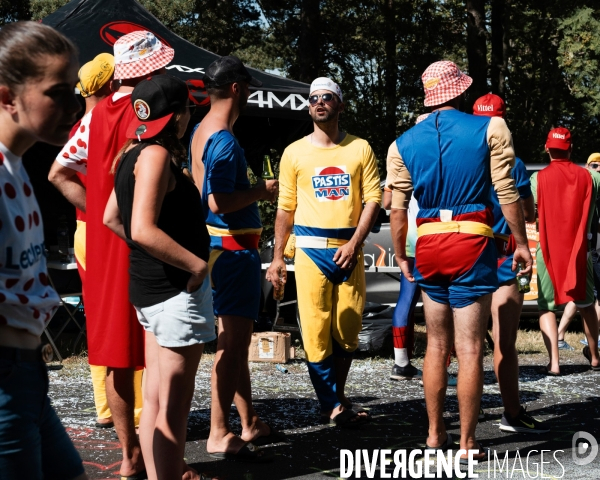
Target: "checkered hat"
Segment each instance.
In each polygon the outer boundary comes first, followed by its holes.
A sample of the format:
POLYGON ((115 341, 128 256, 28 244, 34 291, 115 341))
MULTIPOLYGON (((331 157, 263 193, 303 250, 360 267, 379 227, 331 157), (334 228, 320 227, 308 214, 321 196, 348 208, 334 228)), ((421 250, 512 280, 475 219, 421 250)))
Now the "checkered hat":
POLYGON ((425 94, 424 106, 435 106, 443 104, 461 95, 472 84, 472 78, 461 72, 453 62, 447 61, 440 61, 432 64, 426 69, 422 76, 425 94))
POLYGON ((163 44, 153 33, 146 31, 136 31, 123 36, 114 43, 115 68, 114 77, 116 80, 138 78, 149 74, 169 64, 172 60, 174 56, 174 50, 163 44))
POLYGON ((416 120, 415 125, 418 124, 426 119, 430 114, 431 113, 426 113, 418 116, 416 120))

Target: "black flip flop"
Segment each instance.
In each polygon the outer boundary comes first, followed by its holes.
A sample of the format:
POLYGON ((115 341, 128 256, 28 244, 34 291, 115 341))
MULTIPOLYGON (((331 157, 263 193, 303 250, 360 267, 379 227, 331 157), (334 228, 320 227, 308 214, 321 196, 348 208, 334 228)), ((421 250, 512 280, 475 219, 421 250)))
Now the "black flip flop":
POLYGON ((142 471, 132 475, 126 476, 120 476, 121 480, 147 480, 148 477, 145 469, 142 471))
POLYGON ((437 447, 432 447, 426 444, 425 450, 430 450, 434 452, 439 450, 440 451, 445 452, 452 448, 452 447, 454 443, 452 437, 450 433, 447 433, 447 438, 445 442, 441 445, 437 447))
POLYGON ((544 368, 544 372, 547 376, 551 376, 556 377, 561 376, 561 373, 559 373, 551 371, 547 366, 545 367, 544 368))
POLYGON ((327 417, 322 417, 322 423, 327 424, 333 424, 341 428, 354 429, 358 428, 365 423, 364 417, 359 416, 355 411, 350 409, 351 410, 345 410, 340 413, 333 418, 327 417), (352 421, 351 418, 356 418, 356 420, 352 421))
POLYGON ((364 420, 363 421, 367 422, 371 422, 372 421, 372 417, 369 411, 367 410, 363 407, 357 404, 357 405, 351 404, 353 403, 350 403, 346 404, 340 404, 347 410, 354 410, 357 414, 364 413, 367 415, 359 415, 359 417, 364 420))
POLYGON ((95 425, 96 428, 102 428, 106 429, 115 427, 113 422, 108 423, 104 423, 96 422, 95 425))
POLYGON ((237 453, 220 452, 208 453, 210 457, 220 460, 224 460, 249 463, 267 463, 272 462, 274 457, 268 454, 263 450, 258 450, 251 442, 247 442, 237 453))
POLYGON ((592 361, 591 352, 589 346, 585 346, 582 352, 584 356, 588 361, 590 365, 592 371, 600 371, 600 365, 594 367, 591 363, 592 361))
POLYGON ((258 437, 252 440, 252 444, 256 446, 262 446, 267 445, 289 441, 285 434, 277 430, 265 422, 264 423, 270 428, 270 433, 267 435, 258 437))
MULTIPOLYGON (((478 455, 482 453, 486 456, 480 459, 474 458, 474 460, 478 462, 487 460, 489 458, 490 450, 490 449, 479 444, 479 446, 478 451, 479 451, 478 455)), ((463 465, 467 465, 469 464, 468 460, 468 456, 467 458, 460 458, 460 464, 463 465)))

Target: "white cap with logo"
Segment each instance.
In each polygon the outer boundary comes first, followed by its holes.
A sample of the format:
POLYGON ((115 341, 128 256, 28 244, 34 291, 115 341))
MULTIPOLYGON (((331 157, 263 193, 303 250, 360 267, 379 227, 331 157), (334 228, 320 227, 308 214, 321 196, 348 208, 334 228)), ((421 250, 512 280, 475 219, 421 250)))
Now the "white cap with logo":
POLYGON ((327 90, 335 94, 339 97, 340 101, 343 101, 343 98, 341 90, 338 84, 326 77, 319 77, 312 82, 310 87, 310 91, 309 95, 312 95, 314 91, 321 90, 327 90))

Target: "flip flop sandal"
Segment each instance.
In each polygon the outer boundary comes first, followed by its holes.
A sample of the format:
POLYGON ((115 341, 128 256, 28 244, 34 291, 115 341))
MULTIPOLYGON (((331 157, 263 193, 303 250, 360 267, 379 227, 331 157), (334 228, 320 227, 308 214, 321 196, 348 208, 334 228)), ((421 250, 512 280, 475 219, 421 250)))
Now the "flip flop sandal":
POLYGON ((447 433, 447 438, 445 442, 441 445, 437 447, 432 447, 426 444, 425 450, 430 450, 434 452, 436 451, 440 451, 445 452, 452 448, 452 447, 454 443, 452 437, 450 433, 447 433))
POLYGON ((354 429, 358 428, 365 423, 364 417, 358 416, 354 410, 345 410, 332 418, 326 417, 322 417, 322 423, 329 424, 333 424, 341 428, 354 429), (356 420, 351 420, 354 418, 356 420))
POLYGON ((556 377, 561 376, 561 373, 559 372, 554 372, 549 369, 547 365, 545 368, 544 366, 544 373, 548 376, 552 376, 556 377))
POLYGON ((120 476, 121 480, 147 480, 147 474, 145 469, 142 471, 132 475, 126 476, 120 476))
POLYGON ((270 433, 267 435, 258 437, 252 440, 252 444, 257 447, 267 445, 289 441, 285 434, 277 430, 265 422, 264 423, 270 428, 270 433))
POLYGON ((96 428, 102 428, 106 429, 115 427, 113 422, 105 423, 96 422, 95 425, 96 428))
MULTIPOLYGON (((478 455, 484 454, 485 455, 481 458, 474 458, 475 461, 483 461, 487 459, 489 457, 490 449, 479 444, 479 449, 478 447, 479 453, 475 454, 478 455)), ((460 458, 460 464, 463 465, 467 465, 469 464, 468 459, 468 457, 464 458, 460 458)))
POLYGON ((592 371, 600 371, 600 365, 596 366, 592 366, 591 362, 592 362, 591 352, 589 346, 585 346, 582 352, 584 356, 588 361, 590 365, 592 371))
POLYGON ((238 462, 255 463, 268 463, 273 461, 274 457, 263 450, 258 450, 257 447, 250 442, 248 442, 236 453, 221 452, 209 453, 207 454, 211 457, 220 460, 226 460, 238 462))
POLYGON ((353 410, 358 414, 363 413, 367 415, 359 415, 359 417, 363 419, 366 422, 371 422, 373 418, 372 417, 369 411, 367 410, 363 407, 357 404, 357 405, 351 404, 353 403, 350 403, 341 405, 347 410, 353 410))

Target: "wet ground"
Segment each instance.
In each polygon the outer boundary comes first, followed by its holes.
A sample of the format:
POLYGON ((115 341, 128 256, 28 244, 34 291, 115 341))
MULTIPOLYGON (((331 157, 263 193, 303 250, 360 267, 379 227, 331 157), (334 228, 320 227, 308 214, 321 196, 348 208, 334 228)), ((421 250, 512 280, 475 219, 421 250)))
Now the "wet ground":
MULTIPOLYGON (((209 429, 209 382, 213 356, 207 355, 202 359, 196 379, 196 390, 190 415, 186 453, 187 462, 202 472, 228 479, 315 479, 340 477, 340 450, 366 450, 368 460, 381 449, 395 450, 406 449, 408 455, 412 449, 423 448, 428 429, 422 388, 417 381, 391 382, 388 378, 391 367, 390 359, 364 358, 354 361, 347 387, 347 395, 368 409, 375 420, 357 430, 345 430, 318 424, 318 404, 303 360, 295 360, 288 364, 289 374, 279 373, 273 364, 251 363, 251 372, 256 409, 269 423, 287 434, 289 441, 267 448, 275 454, 275 462, 263 466, 213 460, 206 453, 205 447, 209 429)), ((586 432, 600 440, 600 373, 591 372, 581 353, 561 353, 563 376, 556 378, 543 375, 539 366, 545 364, 546 357, 541 355, 521 355, 520 381, 522 402, 535 417, 548 422, 552 432, 543 435, 502 433, 498 427, 503 409, 491 362, 493 357, 487 355, 483 403, 487 418, 479 423, 477 435, 483 445, 490 448, 492 461, 480 463, 473 472, 480 478, 563 478, 571 480, 600 479, 600 455, 586 465, 578 465, 572 449, 572 438, 578 431, 586 432)), ((91 382, 85 359, 67 362, 62 370, 50 372, 51 382, 50 395, 57 411, 84 460, 86 471, 91 479, 118 478, 120 448, 113 430, 96 429, 91 382)), ((458 405, 454 389, 449 389, 446 403, 445 424, 455 438, 459 437, 458 405)), ((367 474, 362 456, 360 477, 353 472, 350 478, 387 478, 379 469, 367 474)), ((580 446, 576 452, 582 459, 594 451, 594 442, 587 441, 588 447, 580 446)), ((394 478, 426 478, 399 471, 394 478)), ((238 418, 233 407, 233 430, 240 431, 238 418)), ((387 474, 393 474, 393 468, 388 467, 387 474)))

